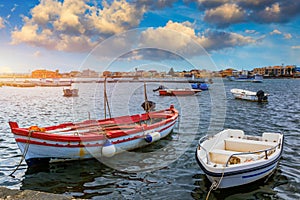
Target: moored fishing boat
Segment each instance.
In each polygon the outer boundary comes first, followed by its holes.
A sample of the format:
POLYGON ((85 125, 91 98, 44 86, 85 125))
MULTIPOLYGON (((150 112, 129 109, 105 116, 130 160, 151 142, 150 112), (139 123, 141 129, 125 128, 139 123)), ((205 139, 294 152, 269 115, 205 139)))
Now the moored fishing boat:
POLYGON ((159 89, 158 92, 159 90, 159 95, 162 96, 189 96, 194 95, 202 91, 203 90, 195 89, 185 88, 187 89, 159 89))
POLYGON ((252 82, 257 83, 262 83, 263 81, 263 75, 257 74, 255 74, 253 79, 252 82))
POLYGON ((88 120, 78 123, 65 123, 53 126, 43 127, 34 126, 22 128, 15 122, 9 122, 10 128, 21 151, 28 165, 31 165, 37 162, 70 159, 86 159, 96 157, 110 157, 122 152, 143 147, 163 138, 170 134, 174 127, 178 116, 178 112, 172 104, 168 109, 129 116, 122 116, 113 118, 98 120, 88 120))
POLYGON ((262 136, 255 136, 245 135, 242 130, 231 129, 227 129, 211 137, 206 136, 200 139, 196 152, 196 159, 199 165, 209 179, 214 185, 215 188, 227 188, 247 184, 263 178, 270 174, 275 170, 283 150, 283 135, 279 133, 263 133, 262 136))
POLYGON ((78 89, 64 88, 63 91, 64 95, 62 96, 69 97, 74 97, 78 96, 78 89))
POLYGON ((265 93, 264 91, 260 90, 256 92, 251 91, 247 90, 239 89, 233 88, 235 89, 231 89, 230 91, 236 99, 246 100, 250 101, 263 102, 267 102, 269 94, 265 93))
POLYGON ((227 80, 239 82, 252 82, 259 83, 263 82, 263 76, 259 74, 255 74, 254 76, 250 76, 243 74, 236 76, 227 76, 227 80))

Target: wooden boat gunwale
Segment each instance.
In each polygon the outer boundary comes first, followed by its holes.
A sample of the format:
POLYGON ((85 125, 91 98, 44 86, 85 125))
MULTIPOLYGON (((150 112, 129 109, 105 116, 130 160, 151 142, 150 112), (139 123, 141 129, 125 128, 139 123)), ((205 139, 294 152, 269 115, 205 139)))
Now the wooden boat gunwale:
MULTIPOLYGON (((96 122, 93 120, 87 120, 83 122, 75 124, 73 123, 65 123, 53 126, 44 127, 46 131, 42 132, 37 131, 32 133, 32 137, 39 139, 55 141, 63 141, 61 142, 69 141, 73 142, 80 141, 92 141, 96 139, 100 140, 106 137, 111 138, 116 138, 121 136, 130 135, 141 131, 145 131, 153 129, 169 123, 172 121, 175 121, 178 116, 178 113, 161 113, 164 112, 169 112, 167 111, 174 112, 170 109, 165 109, 165 110, 150 112, 149 113, 137 114, 129 116, 121 116, 113 118, 97 120, 96 119, 97 123, 88 123, 91 122, 96 122), (147 125, 137 125, 131 129, 127 130, 122 129, 118 130, 112 130, 104 131, 107 135, 104 137, 103 134, 93 135, 62 135, 55 133, 48 133, 47 131, 55 130, 58 128, 65 128, 69 126, 73 126, 72 130, 77 131, 81 128, 86 128, 90 126, 94 126, 99 127, 111 124, 117 124, 122 121, 123 124, 130 123, 139 123, 147 119, 148 116, 148 119, 153 118, 151 119, 160 117, 161 119, 165 116, 165 119, 156 123, 147 125)), ((19 128, 18 122, 9 122, 11 129, 12 133, 16 135, 27 137, 29 133, 28 128, 19 128)))

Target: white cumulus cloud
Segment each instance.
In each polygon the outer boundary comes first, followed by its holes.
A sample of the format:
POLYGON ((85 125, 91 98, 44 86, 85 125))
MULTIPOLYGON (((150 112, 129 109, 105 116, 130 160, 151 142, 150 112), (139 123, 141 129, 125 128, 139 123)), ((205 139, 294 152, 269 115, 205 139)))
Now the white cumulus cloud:
POLYGON ((115 0, 109 4, 104 0, 102 4, 102 8, 98 7, 95 2, 92 4, 87 0, 66 0, 62 2, 55 0, 43 0, 31 10, 31 17, 23 17, 24 24, 21 28, 13 30, 11 34, 12 39, 11 44, 27 43, 28 44, 45 48, 64 51, 88 51, 105 38, 111 35, 116 34, 134 27, 138 26, 146 10, 142 7, 137 8, 134 4, 130 4, 124 0, 115 0))
POLYGON ((220 27, 225 27, 233 23, 237 23, 241 22, 245 20, 245 14, 246 14, 244 10, 236 4, 233 4, 227 3, 218 7, 207 10, 205 12, 204 20, 210 23, 215 24, 220 27))
POLYGON ((292 37, 293 36, 289 33, 285 33, 284 36, 285 39, 291 39, 292 37))
POLYGON ((176 52, 184 52, 189 53, 193 55, 198 52, 197 46, 195 46, 195 43, 202 47, 207 51, 218 50, 231 47, 247 45, 256 42, 256 40, 250 37, 248 37, 235 33, 219 31, 213 31, 208 29, 201 33, 196 33, 191 23, 187 22, 180 23, 169 21, 164 27, 152 28, 148 29, 142 33, 141 41, 145 44, 154 45, 160 48, 167 49, 172 49, 176 52))
POLYGON ((282 32, 276 29, 275 29, 270 33, 271 35, 278 34, 278 35, 282 34, 282 32))

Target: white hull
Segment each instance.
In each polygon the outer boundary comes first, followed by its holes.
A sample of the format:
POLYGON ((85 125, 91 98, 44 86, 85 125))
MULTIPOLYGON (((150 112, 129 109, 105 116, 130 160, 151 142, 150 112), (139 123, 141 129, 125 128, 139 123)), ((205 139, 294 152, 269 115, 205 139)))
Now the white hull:
POLYGON ((269 175, 275 170, 283 148, 283 135, 275 133, 264 133, 262 137, 244 135, 243 131, 229 129, 221 132, 210 138, 200 139, 196 154, 196 158, 199 165, 211 182, 217 184, 218 188, 228 188, 248 184, 263 178, 269 175))
MULTIPOLYGON (((87 142, 82 141, 79 147, 78 141, 73 143, 67 142, 61 142, 40 140, 35 138, 30 138, 30 145, 25 142, 17 142, 17 143, 23 155, 26 148, 28 149, 25 155, 25 160, 35 159, 42 158, 54 158, 55 160, 60 159, 87 159, 97 157, 102 157, 102 149, 105 142, 109 141, 113 145, 114 145, 116 150, 115 154, 121 153, 121 152, 135 149, 143 147, 151 144, 145 141, 145 137, 148 133, 153 132, 160 132, 160 138, 163 138, 170 134, 173 129, 175 125, 175 121, 165 125, 154 129, 150 131, 140 132, 127 136, 120 137, 104 140, 89 141, 87 142), (41 144, 33 144, 35 143, 43 143, 41 144)), ((15 135, 16 141, 20 141, 21 138, 23 141, 28 139, 28 137, 20 136, 15 135)))
MULTIPOLYGON (((246 90, 238 89, 232 89, 230 90, 232 94, 235 97, 233 98, 244 100, 250 101, 254 101, 258 102, 259 100, 259 99, 256 92, 246 90)), ((267 101, 267 98, 268 94, 266 94, 264 95, 265 99, 261 101, 267 101)))
MULTIPOLYGON (((277 164, 277 162, 273 164, 264 168, 261 168, 254 171, 248 172, 243 173, 235 175, 223 176, 223 177, 220 183, 219 188, 226 188, 238 186, 243 185, 254 182, 267 176, 273 172, 276 168, 277 164)), ((208 179, 212 182, 219 182, 221 178, 219 177, 211 176, 207 175, 208 179)))
POLYGON ((231 81, 242 82, 249 82, 262 83, 263 81, 263 76, 258 74, 257 73, 254 77, 250 78, 244 77, 246 76, 239 77, 231 76, 227 76, 227 79, 231 81))

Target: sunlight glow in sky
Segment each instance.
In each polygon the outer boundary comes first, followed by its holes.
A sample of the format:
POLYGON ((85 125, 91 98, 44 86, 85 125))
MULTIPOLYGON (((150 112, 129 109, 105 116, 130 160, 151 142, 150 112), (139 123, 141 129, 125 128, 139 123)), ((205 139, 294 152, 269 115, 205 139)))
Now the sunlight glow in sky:
POLYGON ((97 0, 30 0, 21 2, 17 0, 0 2, 0 73, 28 73, 36 69, 45 69, 54 70, 58 69, 62 72, 66 72, 88 68, 100 71, 110 69, 117 71, 132 71, 136 66, 157 65, 173 67, 177 70, 188 70, 192 68, 213 70, 229 68, 242 69, 279 65, 299 65, 300 61, 300 1, 272 0, 166 0, 111 0, 107 1, 97 0), (185 66, 189 62, 194 66, 185 66))

